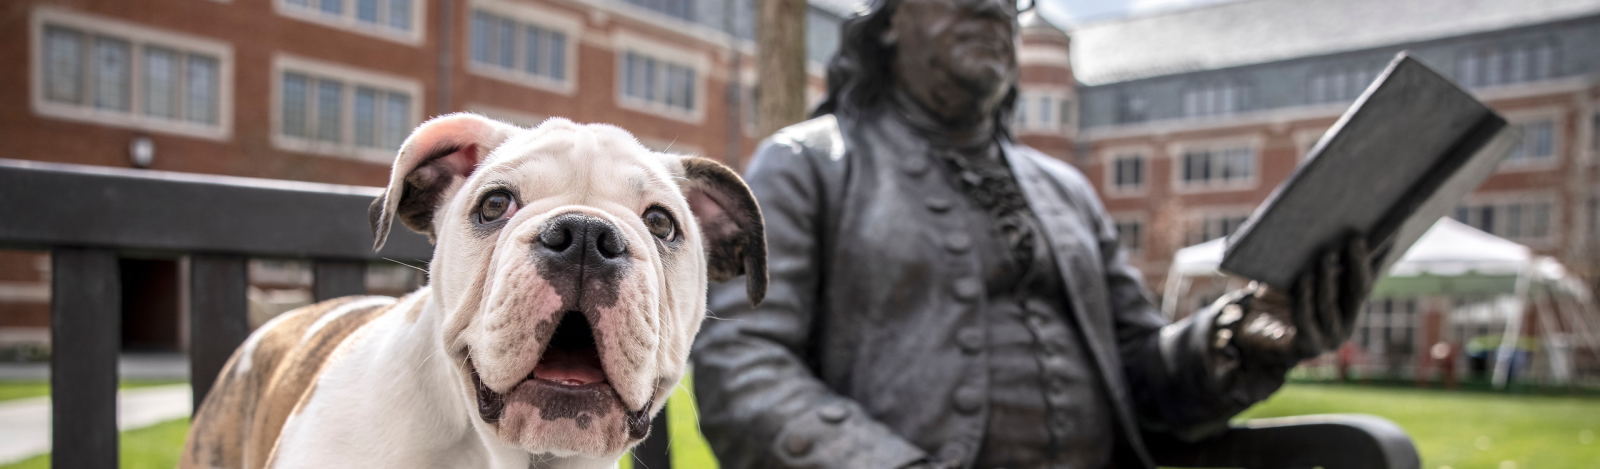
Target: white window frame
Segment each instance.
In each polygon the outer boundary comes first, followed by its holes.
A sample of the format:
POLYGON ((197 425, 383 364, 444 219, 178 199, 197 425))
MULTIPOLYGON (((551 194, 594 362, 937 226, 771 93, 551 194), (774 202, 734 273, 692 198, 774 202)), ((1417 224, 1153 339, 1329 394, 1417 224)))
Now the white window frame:
POLYGON ((1171 163, 1170 169, 1171 187, 1179 194, 1252 190, 1258 186, 1262 174, 1264 140, 1259 134, 1246 137, 1232 137, 1216 139, 1175 142, 1169 146, 1168 153, 1171 163), (1183 174, 1183 166, 1186 153, 1191 150, 1206 150, 1217 151, 1247 147, 1252 153, 1252 166, 1250 176, 1242 180, 1192 184, 1184 181, 1183 174))
POLYGON ((340 0, 345 3, 340 15, 334 15, 323 11, 315 4, 322 0, 308 0, 307 6, 292 5, 286 0, 270 0, 276 13, 282 16, 355 33, 408 45, 420 47, 424 42, 427 26, 426 5, 433 3, 426 0, 412 0, 411 27, 409 31, 402 31, 391 27, 386 24, 371 25, 357 19, 353 0, 340 0))
MULTIPOLYGON (((1210 241, 1217 238, 1211 238, 1199 240, 1191 240, 1190 235, 1194 232, 1193 228, 1198 224, 1202 224, 1210 220, 1225 218, 1239 218, 1247 220, 1253 213, 1255 207, 1247 206, 1217 206, 1215 207, 1201 207, 1193 208, 1183 217, 1182 234, 1183 247, 1210 241)), ((1234 233, 1229 233, 1224 236, 1230 236, 1234 233)))
MULTIPOLYGON (((1493 235, 1536 248, 1554 247, 1562 232, 1562 217, 1563 213, 1560 195, 1554 192, 1538 191, 1525 191, 1521 192, 1471 193, 1445 215, 1452 217, 1456 216, 1456 209, 1461 206, 1479 207, 1490 205, 1494 207, 1495 217, 1494 224, 1489 231, 1493 235), (1507 218, 1505 206, 1512 204, 1532 205, 1542 203, 1549 204, 1549 218, 1544 237, 1534 237, 1526 234, 1513 238, 1506 232, 1505 225, 1507 218)), ((1531 224, 1524 224, 1521 229, 1525 233, 1533 228, 1531 224)), ((1529 220, 1532 214, 1523 214, 1524 220, 1529 220)))
POLYGON ((1119 212, 1110 214, 1118 234, 1118 240, 1119 246, 1126 255, 1129 260, 1143 260, 1145 253, 1149 252, 1151 236, 1150 225, 1148 218, 1143 212, 1119 212), (1121 224, 1136 223, 1140 226, 1140 232, 1138 238, 1138 248, 1129 250, 1122 242, 1121 224))
MULTIPOLYGON (((1561 164, 1565 143, 1563 111, 1560 107, 1546 107, 1544 108, 1502 112, 1511 126, 1520 126, 1541 121, 1549 121, 1551 125, 1551 146, 1552 154, 1546 158, 1539 158, 1525 156, 1517 160, 1505 159, 1496 170, 1502 173, 1511 172, 1552 170, 1561 164)), ((1532 135, 1524 133, 1522 142, 1517 143, 1525 149, 1529 146, 1532 135)))
POLYGON ((1351 62, 1322 67, 1315 69, 1308 80, 1307 103, 1313 105, 1333 103, 1348 103, 1357 99, 1385 69, 1385 64, 1381 62, 1351 62), (1347 92, 1348 96, 1337 96, 1347 92), (1334 91, 1333 95, 1327 92, 1334 91))
POLYGON ((1153 148, 1147 145, 1126 145, 1106 148, 1100 151, 1101 158, 1104 168, 1104 191, 1108 197, 1131 197, 1145 195, 1152 183, 1152 174, 1153 148), (1143 160, 1141 183, 1135 187, 1118 187, 1116 178, 1117 160, 1132 156, 1143 160))
POLYGON ((661 41, 620 31, 613 34, 611 40, 614 57, 614 101, 622 108, 695 124, 702 123, 705 117, 708 86, 712 60, 709 54, 667 45, 661 41), (687 111, 656 102, 628 96, 625 87, 626 59, 629 52, 653 58, 661 62, 666 62, 688 67, 696 72, 693 82, 693 109, 687 111))
POLYGON ((579 76, 578 63, 579 43, 585 32, 584 20, 580 16, 534 4, 509 2, 493 0, 472 0, 469 4, 462 26, 466 34, 461 46, 461 55, 468 71, 472 74, 569 96, 576 95, 579 76), (515 36, 515 64, 512 71, 501 67, 478 63, 473 57, 472 29, 474 16, 478 10, 514 20, 518 23, 519 30, 515 36), (565 34, 563 57, 564 78, 560 81, 547 76, 528 73, 521 64, 525 59, 523 34, 527 25, 565 34))
POLYGON ((234 56, 232 47, 225 42, 52 7, 41 7, 34 10, 30 20, 29 66, 30 86, 29 95, 33 111, 38 115, 59 119, 221 141, 230 139, 233 122, 233 90, 234 56), (87 38, 102 35, 114 37, 130 42, 129 108, 127 112, 52 101, 45 98, 44 55, 44 33, 47 25, 66 27, 85 33, 87 38), (201 123, 157 117, 144 114, 142 65, 146 46, 152 45, 184 53, 197 53, 211 56, 217 60, 216 123, 201 123))
POLYGON ((1077 104, 1071 91, 1065 88, 1049 87, 1031 87, 1026 89, 1019 90, 1013 122, 1013 129, 1018 135, 1029 134, 1056 135, 1068 134, 1071 126, 1064 122, 1075 122, 1077 104), (1042 122, 1037 111, 1039 98, 1049 98, 1052 115, 1048 122, 1042 122), (1061 104, 1064 100, 1073 102, 1068 121, 1063 122, 1061 104))
POLYGON ((422 84, 417 79, 377 72, 285 54, 273 56, 271 71, 271 140, 274 146, 282 150, 343 158, 388 165, 392 163, 396 155, 395 150, 356 146, 354 142, 354 98, 356 85, 363 85, 390 91, 397 91, 410 95, 411 101, 409 120, 414 126, 422 122, 423 108, 426 102, 422 84), (341 134, 339 142, 329 142, 310 137, 289 136, 283 133, 283 74, 290 71, 305 74, 314 78, 330 78, 340 80, 346 88, 341 97, 341 134))
POLYGON ((1224 118, 1246 112, 1247 95, 1250 91, 1245 82, 1229 78, 1194 81, 1186 84, 1180 89, 1179 116, 1184 119, 1209 119, 1224 118), (1214 98, 1215 109, 1205 110, 1199 100, 1208 95, 1214 98), (1191 110, 1191 95, 1195 101, 1191 110))

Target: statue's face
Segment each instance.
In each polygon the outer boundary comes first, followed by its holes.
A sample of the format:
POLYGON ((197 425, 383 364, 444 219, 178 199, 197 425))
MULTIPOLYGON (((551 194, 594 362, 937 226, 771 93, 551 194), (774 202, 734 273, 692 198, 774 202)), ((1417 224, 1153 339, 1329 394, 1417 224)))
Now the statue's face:
POLYGON ((939 108, 937 101, 947 100, 957 92, 972 97, 973 103, 990 110, 1003 97, 1016 76, 1015 36, 1018 10, 1013 0, 903 0, 895 12, 884 40, 896 49, 894 69, 897 84, 910 90, 929 108, 939 108))

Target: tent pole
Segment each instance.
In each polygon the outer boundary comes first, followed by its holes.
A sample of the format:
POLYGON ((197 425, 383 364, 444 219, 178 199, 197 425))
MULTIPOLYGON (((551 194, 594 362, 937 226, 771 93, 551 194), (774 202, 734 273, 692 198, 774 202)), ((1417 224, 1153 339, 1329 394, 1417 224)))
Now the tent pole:
POLYGON ((1592 328, 1592 323, 1585 320, 1584 315, 1592 312, 1591 305, 1577 292, 1566 292, 1569 294, 1556 297, 1557 310, 1567 325, 1583 338, 1583 343, 1596 358, 1600 360, 1600 337, 1592 328))
POLYGON ((1534 273, 1535 257, 1518 274, 1515 286, 1514 295, 1520 302, 1515 309, 1508 314, 1507 322, 1502 339, 1497 351, 1492 378, 1493 389, 1505 389, 1508 383, 1510 370, 1510 362, 1514 355, 1517 340, 1520 335, 1520 330, 1523 310, 1530 305, 1529 284, 1534 273))
POLYGON ((1541 341, 1548 356, 1545 360, 1550 372, 1550 376, 1555 384, 1564 385, 1570 381, 1571 375, 1571 367, 1570 354, 1556 348, 1559 344, 1564 349, 1571 350, 1566 344, 1567 335, 1557 330, 1555 321, 1550 310, 1555 307, 1556 298, 1555 292, 1547 286, 1540 289, 1535 301, 1535 308, 1540 325, 1540 332, 1543 337, 1541 341), (1556 343, 1559 338, 1560 344, 1556 343))

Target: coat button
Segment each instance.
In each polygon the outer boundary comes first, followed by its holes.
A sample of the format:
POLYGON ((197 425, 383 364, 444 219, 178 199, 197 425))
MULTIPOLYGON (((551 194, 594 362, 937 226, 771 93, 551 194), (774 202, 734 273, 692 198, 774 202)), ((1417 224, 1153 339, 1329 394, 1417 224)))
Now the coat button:
POLYGON ((942 213, 951 209, 954 205, 954 201, 947 197, 939 196, 935 196, 926 200, 925 205, 931 210, 937 213, 942 213))
POLYGON ((902 170, 909 175, 914 176, 920 176, 928 171, 929 167, 927 158, 919 155, 903 157, 901 164, 902 170))
POLYGON ((959 331, 957 335, 957 342, 964 352, 971 354, 975 354, 981 351, 985 341, 983 331, 975 327, 968 327, 959 331))
POLYGON ((966 384, 957 389, 954 396, 954 403, 958 411, 969 414, 973 413, 979 410, 981 406, 983 398, 983 392, 976 384, 966 384))
POLYGON ((948 251, 958 254, 966 252, 972 247, 973 241, 970 235, 963 233, 951 233, 946 239, 946 247, 948 251))
POLYGON ((842 404, 838 403, 833 403, 822 406, 818 411, 818 416, 827 423, 838 423, 843 421, 849 417, 850 413, 849 408, 842 404))
POLYGON ((954 286, 954 293, 957 299, 967 302, 975 300, 982 292, 982 285, 980 280, 975 277, 967 277, 957 280, 954 286))
POLYGON ((810 451, 812 447, 812 440, 808 437, 791 433, 784 438, 784 447, 787 452, 795 456, 800 456, 804 455, 810 451))

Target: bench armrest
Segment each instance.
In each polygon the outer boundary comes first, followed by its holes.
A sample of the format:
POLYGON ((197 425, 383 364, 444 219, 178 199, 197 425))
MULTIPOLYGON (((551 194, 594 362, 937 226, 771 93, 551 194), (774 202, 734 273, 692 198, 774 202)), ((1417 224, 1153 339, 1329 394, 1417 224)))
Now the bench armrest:
POLYGON ((1251 420, 1235 426, 1217 436, 1195 442, 1185 442, 1169 436, 1153 436, 1147 439, 1151 454, 1160 466, 1198 468, 1286 469, 1319 467, 1327 469, 1419 469, 1420 463, 1415 446, 1405 431, 1389 420, 1369 415, 1310 415, 1302 416, 1251 420))

